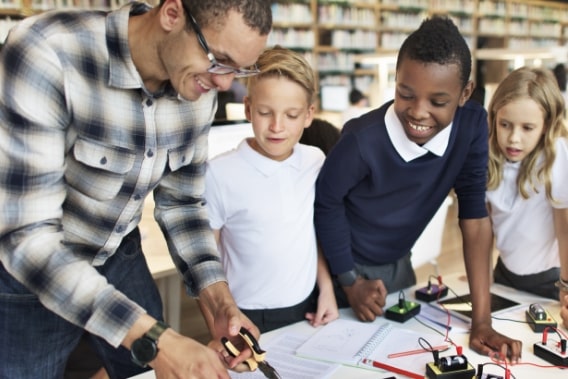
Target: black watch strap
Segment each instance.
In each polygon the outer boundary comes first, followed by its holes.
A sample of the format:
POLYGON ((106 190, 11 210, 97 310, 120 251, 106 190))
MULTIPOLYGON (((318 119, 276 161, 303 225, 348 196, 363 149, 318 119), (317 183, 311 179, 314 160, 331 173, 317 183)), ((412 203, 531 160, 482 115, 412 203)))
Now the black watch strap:
POLYGON ((337 276, 337 280, 340 285, 344 287, 348 287, 353 285, 356 280, 359 276, 356 270, 354 269, 345 272, 338 275, 337 276))
POLYGON ((161 321, 157 321, 152 327, 144 336, 154 341, 155 342, 157 342, 162 333, 169 327, 168 325, 161 321))

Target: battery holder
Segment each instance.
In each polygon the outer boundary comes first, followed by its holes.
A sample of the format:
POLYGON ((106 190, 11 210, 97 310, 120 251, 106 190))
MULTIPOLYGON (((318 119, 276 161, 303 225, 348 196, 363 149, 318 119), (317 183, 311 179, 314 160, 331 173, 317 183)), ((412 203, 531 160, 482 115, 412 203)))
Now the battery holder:
POLYGON ((529 325, 535 333, 541 333, 548 327, 557 328, 557 323, 553 317, 547 312, 545 318, 542 320, 538 320, 533 317, 532 313, 528 311, 525 312, 526 320, 529 325))
POLYGON ((385 315, 387 319, 399 322, 405 322, 420 313, 420 304, 411 301, 399 300, 399 304, 392 306, 386 310, 385 315))
POLYGON ((415 291, 415 296, 417 300, 428 302, 434 301, 440 298, 445 297, 448 293, 448 287, 443 284, 439 285, 433 284, 429 284, 427 287, 420 288, 415 291))
POLYGON ((471 379, 475 378, 476 372, 474 367, 468 362, 467 364, 467 368, 453 371, 442 371, 435 362, 431 362, 426 365, 426 378, 431 379, 471 379))
POLYGON ((533 349, 535 355, 554 365, 568 367, 568 355, 566 347, 566 340, 562 340, 562 342, 550 342, 546 343, 540 342, 534 344, 533 349))

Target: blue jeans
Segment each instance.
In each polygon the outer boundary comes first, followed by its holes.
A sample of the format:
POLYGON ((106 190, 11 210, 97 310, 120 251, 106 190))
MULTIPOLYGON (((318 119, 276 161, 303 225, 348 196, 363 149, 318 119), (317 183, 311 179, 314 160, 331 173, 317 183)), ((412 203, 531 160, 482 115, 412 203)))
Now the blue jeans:
MULTIPOLYGON (((63 378, 66 364, 69 356, 76 346, 85 331, 48 310, 39 302, 38 298, 12 277, 0 263, 0 379, 58 379, 63 378)), ((123 241, 117 252, 102 266, 96 268, 113 285, 131 299, 139 304, 151 315, 157 319, 163 320, 162 304, 158 290, 148 268, 141 248, 139 231, 135 228, 123 241)), ((123 347, 114 348, 101 338, 89 334, 89 339, 95 351, 102 361, 110 378, 128 378, 147 370, 139 367, 131 361, 130 352, 123 347)))

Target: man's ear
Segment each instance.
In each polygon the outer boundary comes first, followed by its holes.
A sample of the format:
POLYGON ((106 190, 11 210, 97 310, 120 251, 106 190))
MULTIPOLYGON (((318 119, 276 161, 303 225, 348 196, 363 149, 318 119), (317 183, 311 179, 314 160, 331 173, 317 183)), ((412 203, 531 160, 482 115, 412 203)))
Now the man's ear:
POLYGON ((459 106, 463 106, 465 103, 471 96, 473 92, 474 88, 474 84, 472 80, 469 80, 464 87, 461 93, 459 102, 459 106))
POLYGON ((171 31, 180 26, 178 25, 185 25, 186 20, 184 10, 180 0, 165 0, 160 9, 160 18, 161 24, 163 29, 167 31, 171 31))

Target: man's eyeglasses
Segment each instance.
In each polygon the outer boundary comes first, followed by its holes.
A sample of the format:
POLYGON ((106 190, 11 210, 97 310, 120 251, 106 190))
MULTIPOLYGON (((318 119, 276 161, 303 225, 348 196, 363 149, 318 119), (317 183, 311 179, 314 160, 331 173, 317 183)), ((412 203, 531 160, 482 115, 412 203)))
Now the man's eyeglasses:
POLYGON ((211 64, 207 71, 214 74, 221 75, 230 74, 234 73, 236 78, 248 77, 260 73, 260 71, 256 65, 245 68, 237 68, 227 65, 218 62, 215 57, 211 52, 198 24, 183 1, 181 1, 183 7, 186 13, 189 22, 195 33, 199 43, 205 52, 211 64))

